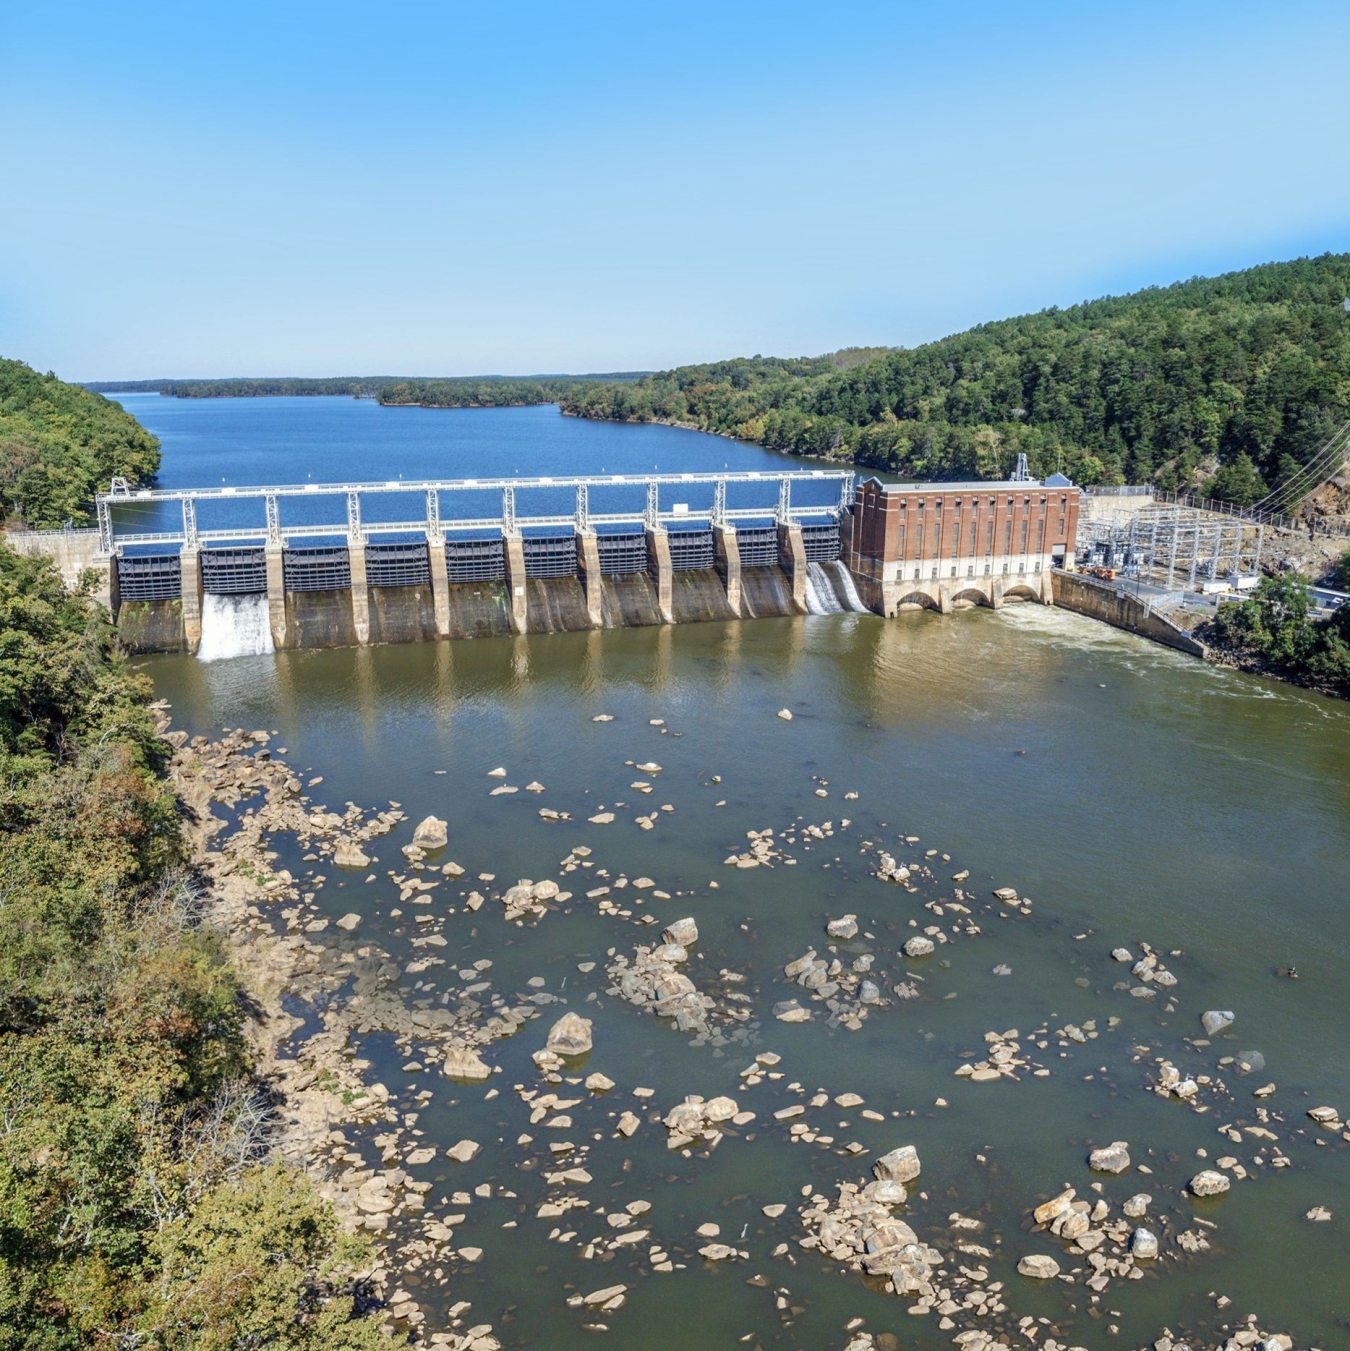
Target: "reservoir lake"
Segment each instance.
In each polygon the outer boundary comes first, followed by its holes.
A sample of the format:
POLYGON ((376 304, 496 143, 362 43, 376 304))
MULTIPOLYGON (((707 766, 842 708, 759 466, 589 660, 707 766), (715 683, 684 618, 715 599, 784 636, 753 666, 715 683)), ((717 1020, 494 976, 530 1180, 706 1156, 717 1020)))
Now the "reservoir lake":
MULTIPOLYGON (((1249 1313, 1303 1347, 1350 1346, 1350 1143, 1305 1115, 1323 1104, 1350 1115, 1350 704, 1205 664, 1059 609, 1021 605, 888 619, 852 614, 278 654, 207 663, 176 655, 136 659, 188 734, 264 728, 328 808, 401 806, 409 819, 370 845, 371 869, 324 868, 315 903, 324 916, 361 915, 356 935, 328 926, 320 940, 351 948, 374 944, 405 966, 430 913, 447 961, 393 986, 410 1006, 452 998, 473 978, 541 1015, 485 1049, 491 1083, 452 1082, 375 1031, 351 1047, 437 1157, 407 1171, 428 1184, 426 1212, 463 1214, 449 1247, 476 1249, 400 1275, 435 1330, 459 1300, 509 1348, 617 1347, 670 1351, 712 1346, 845 1348, 855 1319, 884 1346, 949 1347, 956 1331, 814 1248, 802 1248, 804 1196, 871 1179, 871 1161, 900 1145, 915 1145, 923 1167, 898 1215, 955 1266, 982 1265, 1013 1316, 1050 1320, 1069 1346, 1142 1348, 1168 1328, 1210 1338, 1249 1313), (1068 1186, 1092 1201, 1149 1193, 1164 1255, 1104 1291, 1018 1275, 1018 1259, 1039 1252, 1081 1270, 1062 1239, 1032 1231, 1031 1209, 1068 1186), (688 915, 700 931, 684 970, 702 991, 748 1011, 734 1039, 691 1036, 614 995, 606 966, 688 915), (783 971, 807 950, 848 963, 870 953, 883 999, 853 1031, 783 971), (467 870, 410 907, 387 877, 428 813, 448 820, 447 859, 467 870), (756 1117, 709 1149, 669 1150, 661 1117, 688 1095, 728 1095, 756 1117), (586 1207, 541 1220, 552 1138, 588 1145, 586 1207), (550 1086, 531 1058, 564 1011, 593 1020, 594 1050, 550 1086), (499 894, 519 879, 556 879, 574 894, 541 918, 506 922, 499 894), (1032 1068, 987 1083, 955 1074, 1013 1030, 1032 1068), (535 1124, 513 1085, 579 1099, 564 1127, 535 1124), (1112 949, 1157 951, 1177 984, 1147 993, 1112 949), (1230 1156, 1245 1173, 1222 1197, 1190 1199, 1186 1181, 1230 1156), (604 1216, 640 1200, 647 1241, 616 1249, 604 1216), (1203 1082, 1194 1106, 1153 1092, 1162 1059, 1203 1082), (766 867, 734 867, 753 829, 791 840, 766 867), (1090 1150, 1126 1140, 1133 1165, 1118 1177, 1088 1171, 1090 1150), (586 896, 588 878, 653 880, 658 891, 612 888, 605 906, 586 896), (623 1284, 624 1305, 602 1315, 567 1298, 623 1284), (881 849, 915 870, 911 890, 874 876, 881 849), (904 958, 899 946, 928 927, 947 937, 930 957, 904 958), (701 1224, 745 1257, 705 1262, 701 1224), (764 1051, 782 1058, 750 1088, 741 1073, 764 1051), (1206 1038, 1201 1013, 1231 1009, 1233 1026, 1206 1038), (958 887, 971 914, 957 933, 944 906, 958 887), (856 915, 857 937, 831 941, 826 922, 856 915), (795 997, 811 1019, 781 1023, 773 1007, 795 997), (631 1139, 615 1135, 614 1117, 630 1109, 642 1119, 631 1139), (1202 1233, 1209 1247, 1189 1253, 1171 1242, 1182 1231, 1202 1233), (444 1151, 465 1138, 483 1149, 463 1165, 444 1151), (590 849, 585 872, 559 872, 577 846, 590 849), (588 1094, 579 1080, 598 1071, 616 1087, 588 1094), (992 895, 1005 886, 1033 904, 1009 908, 992 895), (474 886, 489 896, 477 912, 462 903, 474 886), (954 1250, 963 1233, 990 1256, 954 1250), (490 797, 497 785, 545 789, 490 797)), ((466 476, 783 469, 786 457, 693 431, 563 419, 554 408, 425 411, 336 398, 181 400, 113 395, 165 444, 160 487, 466 476)), ((277 838, 278 866, 302 880, 315 870, 291 839, 277 838)), ((369 1167, 380 1167, 379 1127, 346 1133, 369 1167)), ((392 1256, 413 1218, 390 1223, 392 1256)))

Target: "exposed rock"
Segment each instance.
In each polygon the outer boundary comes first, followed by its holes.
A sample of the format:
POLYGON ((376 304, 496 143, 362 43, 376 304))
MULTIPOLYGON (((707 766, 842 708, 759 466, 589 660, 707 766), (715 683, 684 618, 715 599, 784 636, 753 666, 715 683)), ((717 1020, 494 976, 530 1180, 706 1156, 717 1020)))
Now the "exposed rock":
POLYGON ((1115 1141, 1108 1146, 1092 1150, 1088 1160, 1089 1165, 1094 1171, 1115 1174, 1123 1172, 1130 1167, 1130 1159, 1127 1142, 1115 1141))
POLYGON ((662 936, 666 943, 689 949, 697 945, 699 934, 695 920, 689 917, 674 921, 666 927, 662 936))
POLYGON ((336 926, 341 929, 349 933, 354 931, 361 924, 361 916, 354 912, 349 912, 336 921, 336 926))
POLYGON ((789 721, 793 720, 793 715, 789 709, 784 708, 778 711, 777 717, 785 721, 789 721))
POLYGON ((712 1098, 704 1104, 703 1111, 705 1119, 710 1122, 719 1122, 732 1119, 738 1114, 739 1108, 735 1100, 724 1095, 712 1098))
POLYGON ((891 1180, 875 1180, 862 1188, 861 1195, 867 1200, 889 1208, 904 1203, 908 1197, 903 1183, 891 1180))
POLYGON ((1208 1036, 1213 1036, 1233 1025, 1235 1021, 1235 1015, 1232 1011, 1210 1010, 1203 1013, 1201 1017, 1202 1026, 1208 1036))
POLYGON ((1047 1225, 1068 1214, 1073 1208, 1073 1200, 1076 1194, 1074 1188, 1069 1188, 1056 1197, 1035 1208, 1033 1213, 1036 1223, 1047 1225))
POLYGON ((944 1260, 940 1252, 919 1242, 913 1228, 891 1214, 889 1208, 852 1183, 839 1183, 837 1201, 832 1205, 815 1195, 802 1213, 809 1234, 801 1246, 818 1249, 836 1260, 842 1260, 861 1273, 888 1278, 887 1289, 899 1295, 916 1296, 925 1301, 935 1294, 936 1269, 944 1260))
POLYGON ((828 937, 841 940, 849 940, 856 936, 859 930, 855 915, 850 914, 828 922, 826 928, 828 937))
POLYGON ((490 1078, 493 1071, 470 1046, 453 1046, 447 1051, 442 1069, 447 1077, 470 1080, 480 1080, 490 1078))
POLYGON ((935 949, 935 945, 932 939, 921 935, 916 935, 909 938, 903 945, 903 952, 907 957, 916 958, 931 955, 935 949))
POLYGON ((893 856, 883 851, 879 856, 877 869, 875 874, 880 880, 901 883, 907 882, 910 876, 910 871, 906 866, 899 864, 893 856))
POLYGON ((1159 1242, 1156 1236, 1149 1230, 1140 1226, 1133 1231, 1130 1241, 1130 1252, 1138 1260, 1149 1260, 1157 1257, 1159 1249, 1159 1242))
POLYGON ((727 1260, 741 1256, 737 1250, 727 1245, 719 1243, 711 1243, 700 1248, 698 1252, 706 1261, 720 1261, 727 1260))
POLYGON ((873 1174, 879 1180, 907 1183, 918 1177, 921 1170, 921 1164, 915 1147, 910 1144, 896 1148, 875 1161, 873 1165, 873 1174))
POLYGON ((444 847, 448 843, 447 821, 438 818, 433 815, 429 815, 417 825, 413 837, 413 844, 423 850, 432 850, 444 847))
POLYGON ((615 983, 607 992, 646 1009, 659 1017, 672 1018, 680 1032, 711 1033, 711 1019, 724 1016, 737 1022, 749 1017, 749 1009, 740 1004, 723 1015, 718 1013, 717 1000, 700 993, 692 979, 675 969, 673 962, 657 955, 661 950, 639 945, 631 962, 621 955, 615 957, 607 970, 615 983))
POLYGON ((1231 1185, 1231 1179, 1223 1173, 1207 1169, 1200 1172, 1191 1179, 1188 1185, 1188 1190, 1197 1197, 1206 1197, 1220 1194, 1228 1191, 1231 1185))
POLYGON ((479 1153, 481 1146, 475 1141, 465 1139, 458 1142, 446 1151, 447 1157, 461 1163, 466 1163, 470 1161, 479 1153))
POLYGON ((1060 1272, 1060 1265, 1054 1258, 1043 1254, 1029 1254, 1020 1259, 1017 1268, 1020 1274, 1034 1279, 1045 1280, 1056 1278, 1060 1272))
POLYGON ((592 1022, 572 1012, 568 1012, 551 1028, 547 1036, 546 1047, 555 1054, 568 1057, 584 1055, 592 1049, 592 1022))
POLYGON ((617 1297, 625 1294, 628 1286, 620 1284, 594 1291, 582 1297, 582 1302, 588 1306, 608 1306, 617 1297))
POLYGON ((362 849, 359 843, 349 837, 343 836, 338 839, 334 848, 333 861, 336 866, 346 868, 362 868, 369 867, 373 861, 362 849))

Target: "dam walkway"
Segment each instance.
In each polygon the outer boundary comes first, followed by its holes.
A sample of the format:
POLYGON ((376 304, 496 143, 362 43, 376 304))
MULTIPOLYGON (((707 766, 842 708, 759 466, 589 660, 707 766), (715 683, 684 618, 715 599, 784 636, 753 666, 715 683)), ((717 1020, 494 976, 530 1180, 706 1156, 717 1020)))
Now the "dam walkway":
POLYGON ((134 648, 199 650, 203 624, 225 614, 252 634, 260 629, 254 610, 264 606, 273 647, 344 645, 864 609, 841 558, 855 488, 852 471, 805 470, 774 474, 752 473, 483 478, 191 489, 135 489, 120 481, 98 499, 98 554, 109 566, 110 599, 125 641, 134 648))
POLYGON ((1062 477, 935 483, 856 482, 852 471, 810 471, 476 478, 177 489, 134 488, 120 480, 97 498, 98 530, 33 533, 11 538, 18 548, 51 556, 71 582, 93 567, 124 644, 132 650, 228 655, 293 647, 340 646, 868 610, 885 617, 920 608, 942 611, 1023 601, 1055 602, 1052 571, 1073 569, 1078 551, 1079 489, 1062 477))

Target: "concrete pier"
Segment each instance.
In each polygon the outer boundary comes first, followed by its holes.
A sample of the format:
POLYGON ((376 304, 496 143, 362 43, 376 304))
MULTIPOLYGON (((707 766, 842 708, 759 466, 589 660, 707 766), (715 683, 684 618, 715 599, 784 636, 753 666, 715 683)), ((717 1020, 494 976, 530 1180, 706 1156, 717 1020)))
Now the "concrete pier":
POLYGON ((808 568, 800 523, 793 522, 778 525, 778 547, 779 563, 791 584, 792 602, 799 613, 807 613, 806 594, 806 580, 808 568))
POLYGON ((181 607, 184 635, 184 646, 189 653, 195 655, 199 649, 202 633, 202 601, 203 591, 199 548, 185 546, 180 555, 181 581, 181 607))
POLYGON ((512 632, 523 635, 527 630, 528 596, 523 543, 523 539, 519 532, 505 533, 503 539, 507 590, 510 609, 512 632))
POLYGON ((588 616, 591 628, 600 628, 603 624, 603 585, 597 536, 593 530, 578 530, 576 535, 578 564, 585 592, 588 616))
POLYGON ((366 565, 366 546, 364 541, 354 542, 349 540, 348 549, 350 572, 353 623, 357 641, 361 645, 368 644, 370 639, 370 625, 369 596, 366 565))
POLYGON ((447 562, 443 539, 428 537, 428 555, 437 637, 444 638, 450 637, 450 607, 447 562))
POLYGON ((656 587, 659 608, 663 624, 673 624, 673 572, 668 533, 664 527, 648 528, 645 532, 647 545, 648 569, 656 587))
POLYGON ((285 647, 287 630, 286 597, 284 582, 283 547, 276 544, 268 544, 265 548, 267 591, 269 622, 274 647, 279 650, 285 647))
POLYGON ((725 586, 728 602, 732 610, 739 616, 742 609, 742 594, 740 557, 735 526, 723 523, 713 523, 712 528, 715 556, 715 567, 725 586))

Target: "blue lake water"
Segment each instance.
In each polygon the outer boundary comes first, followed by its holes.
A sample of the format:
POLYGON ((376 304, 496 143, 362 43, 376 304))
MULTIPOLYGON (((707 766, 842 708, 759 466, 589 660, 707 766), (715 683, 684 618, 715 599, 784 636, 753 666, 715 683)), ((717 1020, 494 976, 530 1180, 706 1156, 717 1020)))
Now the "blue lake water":
MULTIPOLYGON (((725 438, 661 425, 621 425, 563 417, 556 406, 455 410, 381 406, 374 401, 339 397, 294 397, 185 400, 133 393, 111 395, 168 447, 156 486, 168 489, 275 486, 407 480, 658 473, 781 472, 787 469, 819 470, 821 466, 725 438)), ((393 493, 365 496, 361 507, 366 521, 403 522, 423 519, 426 507, 421 493, 393 493)), ((282 498, 282 525, 344 524, 345 501, 335 496, 318 501, 282 498)), ((176 530, 182 522, 177 504, 128 504, 117 509, 120 530, 176 530)), ((487 490, 443 494, 441 511, 446 518, 500 518, 501 493, 487 490)), ((263 521, 262 502, 254 500, 199 504, 198 528, 208 529, 263 521)), ((572 490, 537 488, 520 491, 516 510, 524 514, 570 514, 575 506, 572 490)), ((591 488, 591 512, 641 511, 646 499, 642 486, 591 488)), ((730 485, 728 506, 772 510, 777 500, 777 482, 730 485)), ((710 485, 672 486, 660 505, 666 510, 683 501, 693 514, 711 507, 710 485)), ((794 485, 794 501, 804 506, 836 502, 838 486, 828 483, 794 485)))

